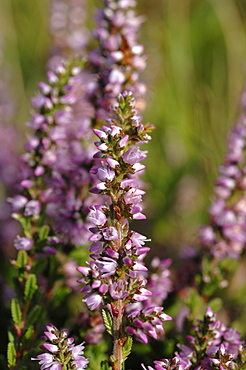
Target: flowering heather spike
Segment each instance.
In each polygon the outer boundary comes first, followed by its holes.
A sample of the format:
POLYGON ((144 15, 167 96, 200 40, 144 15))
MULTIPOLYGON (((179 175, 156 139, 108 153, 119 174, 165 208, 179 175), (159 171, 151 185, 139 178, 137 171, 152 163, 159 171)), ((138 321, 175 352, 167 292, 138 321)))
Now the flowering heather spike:
POLYGON ((144 96, 146 92, 146 87, 144 83, 139 81, 139 72, 145 68, 145 63, 146 57, 143 55, 144 47, 137 42, 137 35, 139 28, 144 19, 135 12, 136 0, 124 1, 102 0, 104 6, 98 10, 96 17, 97 28, 94 32, 94 36, 98 41, 98 47, 90 53, 90 60, 95 70, 99 75, 99 85, 101 90, 98 90, 97 99, 97 108, 96 115, 98 120, 105 120, 109 115, 111 106, 115 104, 119 93, 121 93, 125 90, 132 91, 137 101, 137 106, 138 110, 144 109, 144 96))
POLYGON ((97 154, 101 158, 100 164, 91 169, 96 174, 100 181, 92 191, 102 195, 106 195, 110 200, 105 206, 91 206, 90 221, 95 225, 91 230, 93 234, 90 239, 93 243, 90 248, 92 260, 89 264, 89 269, 78 268, 83 277, 78 281, 85 285, 80 292, 85 293, 83 300, 91 310, 103 307, 107 308, 112 318, 114 325, 113 335, 114 343, 112 362, 116 369, 120 370, 123 361, 121 353, 122 349, 121 340, 125 335, 135 334, 136 338, 145 343, 149 342, 148 337, 158 338, 163 332, 163 322, 172 319, 163 313, 163 307, 154 306, 150 310, 134 311, 129 308, 139 301, 145 301, 152 293, 146 289, 146 280, 142 278, 141 272, 147 270, 142 260, 144 256, 143 249, 146 237, 131 230, 129 226, 129 220, 144 218, 141 205, 142 195, 136 176, 136 165, 146 157, 146 152, 140 151, 140 145, 149 141, 148 125, 144 126, 136 116, 134 106, 134 100, 131 93, 125 93, 118 98, 118 104, 114 109, 115 118, 110 126, 104 126, 95 132, 100 140, 94 144, 102 149, 97 154), (126 328, 123 328, 122 320, 124 315, 126 316, 126 328), (115 166, 115 161, 120 164, 115 166), (123 140, 125 145, 121 146, 123 140))
MULTIPOLYGON (((56 68, 56 72, 48 72, 48 83, 39 83, 40 90, 32 100, 33 110, 31 119, 27 124, 32 130, 25 147, 27 152, 21 158, 21 170, 20 189, 22 193, 28 200, 18 211, 26 217, 32 217, 37 220, 40 216, 41 209, 53 228, 53 232, 62 237, 64 242, 76 245, 81 245, 87 242, 90 224, 86 220, 89 208, 92 203, 93 195, 88 195, 88 189, 94 182, 95 176, 88 171, 92 164, 92 158, 94 151, 92 144, 92 133, 90 129, 90 120, 94 113, 94 109, 89 101, 95 85, 93 79, 86 72, 82 71, 83 62, 74 60, 65 62, 56 68)), ((15 198, 11 201, 15 205, 15 198)))
POLYGON ((203 319, 197 321, 197 325, 194 326, 192 335, 188 335, 187 338, 188 345, 178 344, 179 351, 175 352, 175 356, 172 360, 164 359, 158 361, 154 361, 154 369, 148 366, 148 370, 160 370, 164 369, 169 370, 190 370, 195 369, 199 370, 206 369, 210 370, 215 369, 222 369, 220 370, 243 368, 246 364, 241 362, 241 356, 245 351, 243 347, 244 342, 240 340, 240 333, 235 329, 227 328, 223 323, 217 320, 216 315, 212 311, 210 307, 208 307, 203 319), (241 367, 237 367, 237 363, 243 366, 241 367))
POLYGON ((150 265, 150 270, 147 279, 148 279, 147 288, 152 292, 152 296, 151 296, 143 303, 144 307, 150 307, 154 305, 161 306, 169 293, 173 290, 172 283, 170 279, 171 271, 168 269, 172 261, 169 259, 161 260, 157 257, 154 257, 150 265))
POLYGON ((103 341, 103 333, 105 332, 105 328, 101 314, 96 312, 91 312, 87 311, 79 313, 78 322, 79 327, 83 330, 83 336, 87 344, 97 344, 103 341))
MULTIPOLYGON (((165 259, 161 261, 158 257, 154 257, 150 264, 149 271, 142 271, 142 278, 147 280, 146 287, 152 294, 148 296, 146 300, 142 301, 138 300, 135 304, 129 305, 127 308, 127 313, 129 314, 134 311, 137 312, 150 307, 161 306, 168 295, 173 289, 173 285, 170 278, 171 274, 169 267, 171 264, 171 259, 165 259)), ((144 255, 148 252, 150 248, 142 246, 139 249, 144 255)), ((149 312, 151 313, 152 308, 149 312)))
POLYGON ((239 121, 229 133, 228 144, 228 149, 224 159, 223 165, 219 167, 219 176, 216 181, 214 191, 215 195, 209 211, 210 215, 210 225, 201 228, 199 237, 201 245, 205 248, 210 248, 212 255, 219 259, 224 259, 225 257, 238 258, 245 247, 246 241, 246 192, 245 194, 246 186, 245 176, 246 172, 245 160, 246 134, 246 123, 245 119, 246 105, 246 93, 243 93, 241 101, 241 109, 242 113, 239 121))
POLYGON ((73 369, 81 370, 86 369, 89 362, 90 361, 83 356, 84 350, 84 346, 82 342, 79 346, 74 344, 74 338, 67 338, 67 330, 59 331, 54 325, 50 324, 46 326, 47 331, 44 332, 47 342, 42 344, 39 348, 49 351, 47 354, 47 352, 39 355, 35 358, 30 359, 39 361, 40 369, 43 370, 47 369, 62 370, 66 365, 73 369))
POLYGON ((87 0, 51 0, 50 19, 50 31, 52 38, 52 44, 51 57, 48 64, 49 68, 53 70, 61 63, 62 58, 72 56, 81 56, 85 54, 85 50, 89 40, 89 32, 85 26, 86 16, 86 4, 87 0))
POLYGON ((246 133, 245 114, 246 110, 245 95, 244 91, 241 100, 241 115, 237 123, 229 132, 227 150, 223 163, 219 168, 219 175, 215 183, 214 196, 212 203, 209 210, 210 217, 209 224, 201 227, 198 236, 199 250, 192 247, 187 247, 183 254, 186 260, 182 268, 179 272, 178 289, 182 289, 186 282, 191 280, 198 274, 203 274, 199 284, 200 294, 205 295, 215 291, 218 288, 225 288, 228 284, 227 278, 230 266, 223 263, 224 258, 228 258, 238 259, 244 250, 246 242, 246 213, 245 176, 246 170, 245 163, 246 133))
POLYGON ((178 363, 178 359, 175 357, 172 359, 163 359, 158 361, 154 361, 154 368, 150 366, 147 367, 147 368, 142 364, 143 369, 146 370, 184 370, 188 369, 178 363))

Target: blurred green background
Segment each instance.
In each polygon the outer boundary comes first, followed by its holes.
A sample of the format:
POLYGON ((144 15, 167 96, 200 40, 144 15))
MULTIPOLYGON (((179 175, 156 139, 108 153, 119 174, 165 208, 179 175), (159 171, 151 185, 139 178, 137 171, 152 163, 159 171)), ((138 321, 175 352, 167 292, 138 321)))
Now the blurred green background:
MULTIPOLYGON (((226 139, 228 130, 236 121, 239 114, 240 95, 246 83, 246 0, 138 0, 139 13, 147 17, 139 35, 148 57, 146 70, 142 73, 142 79, 146 81, 148 88, 146 109, 143 114, 145 122, 149 121, 156 126, 152 140, 146 149, 150 152, 146 164, 147 193, 145 199, 148 220, 136 223, 133 227, 153 239, 150 255, 164 257, 175 257, 183 246, 192 243, 198 227, 207 221, 207 211, 213 191, 213 184, 217 174, 217 167, 221 164, 226 148, 226 139)), ((25 123, 29 118, 30 105, 29 100, 36 90, 38 81, 46 79, 47 62, 52 48, 52 41, 49 28, 50 0, 0 0, 0 58, 0 64, 9 75, 11 93, 16 112, 12 123, 20 132, 20 152, 25 140, 25 123)), ((100 0, 87 0, 88 7, 87 28, 94 29, 93 17, 95 6, 101 5, 100 0)), ((238 281, 243 281, 243 273, 246 265, 242 264, 227 296, 235 295, 238 289, 238 281)), ((238 306, 245 307, 245 289, 242 294, 238 294, 238 306)), ((245 337, 244 316, 238 325, 245 337)), ((0 74, 0 81, 6 77, 0 74)), ((157 353, 160 346, 155 344, 157 353)), ((142 351, 140 355, 142 362, 142 351)))
MULTIPOLYGON (((149 121, 156 126, 152 142, 148 145, 149 155, 147 162, 146 179, 149 185, 145 199, 147 206, 148 222, 143 222, 144 233, 153 239, 153 255, 157 252, 162 256, 171 256, 183 245, 191 243, 199 225, 205 223, 217 167, 221 163, 226 147, 226 137, 228 129, 236 120, 239 109, 239 98, 245 82, 246 44, 246 0, 139 0, 139 13, 146 16, 146 21, 142 27, 140 37, 148 56, 147 68, 142 75, 148 86, 147 106, 144 115, 144 120, 149 121)), ((7 66, 11 76, 11 89, 16 110, 13 124, 20 130, 20 143, 24 142, 25 122, 28 118, 29 102, 39 80, 45 80, 46 64, 53 43, 49 33, 49 16, 50 2, 46 0, 0 0, 0 26, 4 41, 2 63, 7 66)), ((93 19, 94 7, 100 4, 99 0, 88 0, 88 28, 94 28, 93 19)))

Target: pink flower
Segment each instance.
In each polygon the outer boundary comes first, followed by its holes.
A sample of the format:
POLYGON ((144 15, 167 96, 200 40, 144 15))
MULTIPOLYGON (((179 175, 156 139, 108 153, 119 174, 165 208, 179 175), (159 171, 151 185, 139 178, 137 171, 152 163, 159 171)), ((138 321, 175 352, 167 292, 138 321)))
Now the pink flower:
POLYGON ((38 354, 37 358, 31 358, 31 360, 35 360, 39 361, 39 365, 40 365, 42 370, 48 369, 51 370, 62 370, 62 364, 55 360, 53 355, 48 353, 44 353, 39 355, 38 354))
POLYGON ((20 237, 18 234, 16 238, 14 241, 14 246, 17 250, 21 250, 28 251, 28 250, 32 249, 33 245, 33 241, 31 239, 24 237, 20 237))
POLYGON ((102 229, 102 233, 105 240, 111 241, 115 241, 118 240, 119 236, 118 237, 118 232, 116 228, 112 226, 102 229))
POLYGON ((134 147, 128 150, 124 153, 123 158, 124 162, 127 163, 131 165, 133 165, 145 159, 147 156, 146 152, 141 151, 138 147, 134 147))
POLYGON ((82 301, 86 303, 86 304, 90 310, 94 310, 99 307, 99 306, 102 302, 103 301, 101 295, 98 294, 93 292, 89 292, 91 293, 86 294, 82 300, 82 301))
POLYGON ((88 220, 95 225, 103 225, 106 221, 107 219, 105 215, 100 209, 101 208, 97 208, 94 206, 92 206, 90 210, 89 217, 88 215, 88 220))
POLYGON ((108 277, 113 274, 115 273, 117 266, 117 262, 111 258, 107 257, 103 257, 99 260, 95 261, 95 263, 99 270, 102 279, 103 278, 108 277))

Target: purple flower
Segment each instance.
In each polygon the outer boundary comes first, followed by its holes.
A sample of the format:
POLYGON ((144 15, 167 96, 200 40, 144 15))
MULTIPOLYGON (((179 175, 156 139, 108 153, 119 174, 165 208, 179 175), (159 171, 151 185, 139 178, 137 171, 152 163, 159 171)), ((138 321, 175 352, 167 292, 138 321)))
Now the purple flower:
POLYGON ((60 363, 56 360, 54 360, 54 356, 52 354, 46 353, 45 353, 38 355, 37 358, 31 358, 31 360, 35 360, 39 361, 39 365, 40 365, 42 370, 48 369, 51 370, 62 370, 62 364, 60 363))
POLYGON ((180 350, 180 352, 179 353, 182 358, 187 357, 187 358, 191 358, 193 355, 194 354, 192 349, 185 345, 181 345, 179 344, 177 345, 180 350))
MULTIPOLYGON (((163 312, 163 308, 157 306, 149 307, 145 309, 138 309, 132 312, 131 304, 129 304, 128 308, 127 308, 130 312, 127 317, 131 324, 129 327, 134 329, 136 327, 136 335, 137 339, 145 343, 149 342, 148 341, 148 336, 152 337, 156 339, 161 337, 164 333, 163 324, 166 321, 172 320, 172 318, 168 315, 163 312), (139 327, 141 329, 139 332, 139 327)), ((135 332, 131 333, 135 335, 135 332)), ((127 329, 130 330, 132 329, 127 329)))
POLYGON ((143 109, 145 104, 143 98, 146 92, 145 84, 139 81, 139 72, 145 68, 145 58, 143 55, 143 46, 138 44, 137 40, 137 35, 138 29, 144 18, 138 16, 132 8, 136 6, 136 2, 132 1, 120 1, 116 3, 109 0, 104 1, 104 2, 104 7, 99 9, 96 17, 97 27, 94 34, 98 42, 98 47, 93 50, 90 55, 91 62, 100 77, 99 86, 97 94, 97 104, 98 108, 96 114, 99 120, 107 118, 110 113, 110 107, 116 104, 117 96, 125 90, 132 91, 137 99, 137 104, 139 109, 143 109))
POLYGON ((146 334, 141 330, 139 329, 137 329, 135 335, 138 340, 143 343, 146 344, 148 343, 148 338, 146 334))
POLYGON ((99 307, 99 306, 103 301, 101 295, 98 295, 100 294, 89 292, 91 293, 86 294, 83 299, 83 303, 84 301, 90 310, 94 310, 99 307))
POLYGON ((158 257, 154 257, 150 265, 150 270, 148 276, 148 282, 146 287, 153 293, 147 300, 143 302, 143 307, 150 307, 158 305, 161 306, 168 295, 173 289, 172 285, 171 276, 171 272, 168 268, 171 263, 171 259, 166 259, 161 261, 158 257))
POLYGON ((24 213, 25 216, 37 216, 39 213, 41 209, 40 201, 32 200, 27 203, 26 202, 24 213))
POLYGON ((34 108, 31 119, 28 124, 33 131, 29 137, 26 146, 27 152, 21 158, 21 167, 19 187, 27 199, 26 203, 19 210, 24 217, 33 217, 37 219, 42 208, 42 215, 46 223, 50 225, 51 229, 50 234, 54 233, 62 238, 63 242, 75 245, 82 245, 86 243, 90 234, 88 229, 91 225, 87 217, 94 198, 93 194, 87 196, 87 189, 97 182, 96 177, 88 171, 93 165, 93 155, 95 151, 92 145, 91 119, 94 115, 94 108, 90 102, 96 83, 92 75, 82 70, 80 62, 74 60, 61 62, 52 72, 48 72, 48 83, 40 82, 39 87, 40 91, 33 100, 34 108))
POLYGON ((24 237, 20 237, 18 234, 16 238, 14 241, 14 246, 17 250, 21 250, 28 251, 28 250, 32 249, 33 245, 33 241, 31 239, 24 237))
MULTIPOLYGON (((86 0, 70 0, 69 6, 65 0, 51 0, 50 31, 52 38, 52 44, 51 57, 49 61, 49 68, 55 69, 64 57, 75 55, 84 55, 87 44, 89 40, 89 32, 85 26, 86 16, 85 8, 86 4, 86 0)), ((41 86, 42 91, 47 92, 49 91, 46 85, 41 86)))
POLYGON ((210 225, 202 228, 199 238, 201 245, 211 253, 211 258, 223 259, 227 257, 238 258, 242 252, 245 246, 246 236, 246 216, 244 204, 245 202, 245 168, 242 164, 245 156, 244 153, 246 147, 245 104, 242 100, 241 112, 241 116, 238 123, 232 129, 229 133, 228 142, 228 149, 222 165, 218 168, 219 174, 215 182, 215 186, 214 190, 215 196, 209 209, 210 217, 210 225))
POLYGON ((103 225, 106 221, 107 218, 106 217, 104 213, 99 209, 98 209, 94 206, 92 206, 90 210, 89 217, 88 215, 88 220, 95 225, 103 225))
POLYGON ((146 152, 141 151, 139 148, 135 147, 130 149, 124 153, 123 158, 124 162, 129 164, 133 165, 145 159, 147 155, 146 152))
POLYGON ((90 247, 90 251, 91 253, 95 253, 97 254, 101 252, 102 252, 103 248, 103 243, 98 241, 96 241, 92 243, 90 247))
MULTIPOLYGON (((101 183, 97 184, 98 194, 102 193, 108 197, 109 201, 106 206, 92 206, 89 219, 96 226, 90 229, 93 234, 90 238, 93 243, 90 248, 92 260, 89 264, 91 269, 79 269, 83 276, 79 281, 84 285, 80 291, 85 294, 83 300, 92 311, 102 305, 112 319, 113 326, 116 322, 113 318, 117 318, 117 326, 126 321, 127 333, 131 334, 144 343, 148 343, 148 337, 159 338, 164 334, 163 322, 172 319, 163 312, 163 308, 158 306, 151 307, 151 310, 146 311, 142 309, 133 312, 133 306, 148 299, 152 294, 146 287, 147 281, 143 276, 147 269, 143 262, 143 258, 149 248, 145 247, 146 237, 130 230, 129 220, 140 219, 146 217, 141 213, 142 209, 140 203, 145 192, 139 189, 139 185, 133 167, 125 165, 135 165, 146 157, 146 152, 142 152, 138 147, 149 140, 145 127, 141 124, 134 108, 134 101, 131 94, 126 92, 119 96, 117 105, 114 109, 116 118, 108 123, 113 123, 110 127, 103 126, 102 130, 106 135, 96 131, 99 140, 95 144, 100 151, 96 154, 96 158, 100 159, 100 163, 92 168, 91 173, 97 173, 101 183), (108 165, 113 167, 114 171, 108 165)), ((115 366, 117 360, 112 360, 115 366)))
POLYGON ((40 347, 40 348, 45 349, 51 352, 52 353, 57 353, 59 351, 59 347, 56 345, 48 343, 43 343, 40 347))
POLYGON ((72 361, 71 362, 72 365, 75 366, 75 369, 80 370, 86 369, 89 362, 89 360, 84 357, 82 358, 78 358, 72 361))
POLYGON ((99 167, 98 172, 97 170, 97 175, 99 179, 99 180, 104 181, 109 180, 107 181, 111 181, 113 180, 115 176, 115 172, 110 169, 111 168, 103 167, 99 167))
POLYGON ((48 340, 52 342, 57 339, 57 335, 52 331, 51 332, 49 331, 45 331, 44 333, 48 340))
POLYGON ((102 258, 97 260, 95 263, 98 268, 99 272, 100 272, 101 278, 104 278, 114 274, 116 270, 117 266, 117 262, 113 259, 108 257, 102 257, 102 258))
POLYGON ((69 367, 74 367, 78 369, 82 370, 86 368, 89 362, 83 355, 84 351, 84 346, 82 342, 80 345, 74 345, 74 338, 67 338, 68 334, 67 330, 59 331, 54 325, 50 324, 46 326, 47 330, 44 333, 48 341, 55 342, 57 345, 49 343, 44 343, 39 347, 52 353, 44 353, 39 355, 35 358, 31 358, 31 360, 38 360, 41 370, 49 369, 50 370, 62 370, 65 362, 69 367))
POLYGON ((215 234, 212 227, 210 226, 204 226, 200 228, 200 240, 203 245, 208 246, 212 244, 215 240, 215 234))
POLYGON ((126 290, 124 282, 121 280, 117 281, 119 282, 115 282, 110 285, 109 290, 111 296, 114 300, 123 299, 130 293, 126 290))
POLYGON ((14 212, 18 212, 19 210, 25 206, 28 201, 27 198, 21 195, 17 195, 12 198, 8 198, 7 200, 12 204, 12 207, 14 212))
POLYGON ((102 233, 105 240, 111 241, 115 241, 118 240, 119 236, 118 237, 118 232, 116 228, 112 226, 105 228, 102 229, 102 233))
POLYGON ((216 316, 213 312, 210 307, 207 307, 203 320, 197 320, 197 324, 193 328, 192 335, 187 335, 188 346, 178 344, 179 352, 175 352, 177 363, 181 370, 185 369, 189 369, 194 365, 200 365, 196 369, 200 370, 204 368, 210 369, 212 363, 221 369, 227 368, 222 366, 226 363, 229 367, 228 368, 234 368, 234 361, 237 357, 239 352, 238 350, 242 344, 239 334, 235 329, 227 329, 224 324, 216 320, 216 316), (196 361, 199 357, 199 363, 196 361))

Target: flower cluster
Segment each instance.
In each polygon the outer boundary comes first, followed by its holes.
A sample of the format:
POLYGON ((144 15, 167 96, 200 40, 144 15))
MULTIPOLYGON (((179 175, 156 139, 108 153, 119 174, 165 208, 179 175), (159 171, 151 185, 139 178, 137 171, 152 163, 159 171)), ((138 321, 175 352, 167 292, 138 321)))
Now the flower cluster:
POLYGON ((82 342, 79 346, 74 344, 74 338, 68 336, 67 330, 59 331, 52 323, 46 326, 47 331, 44 332, 46 342, 41 345, 40 348, 49 351, 39 355, 35 358, 32 358, 32 360, 38 360, 42 370, 48 369, 57 370, 72 369, 77 370, 81 370, 86 369, 89 362, 89 360, 83 356, 84 350, 84 346, 82 342))
POLYGON ((121 0, 117 1, 111 0, 102 0, 104 5, 98 12, 96 16, 97 28, 94 32, 94 36, 98 41, 98 47, 91 52, 90 56, 90 60, 95 70, 99 75, 99 87, 97 95, 97 119, 104 120, 109 116, 111 105, 115 104, 119 93, 121 93, 125 90, 132 91, 137 102, 137 108, 140 110, 144 108, 144 102, 143 98, 146 92, 146 87, 144 83, 139 81, 139 72, 145 68, 145 61, 146 57, 143 55, 144 47, 137 42, 137 34, 139 27, 145 18, 137 15, 134 9, 136 2, 135 0, 121 0))
POLYGON ((127 307, 127 311, 130 317, 134 317, 140 315, 142 310, 147 309, 147 313, 149 307, 154 307, 161 306, 168 295, 173 289, 173 285, 171 279, 171 272, 169 268, 171 264, 171 259, 166 259, 162 260, 158 257, 154 257, 151 262, 148 271, 139 272, 139 276, 142 275, 142 279, 146 279, 146 289, 152 292, 145 301, 139 301, 134 304, 132 304, 127 307))
POLYGON ((246 241, 246 194, 245 196, 246 184, 245 152, 246 142, 246 122, 245 118, 246 104, 246 96, 244 92, 242 96, 242 114, 239 121, 231 131, 229 135, 228 146, 228 150, 225 156, 223 165, 219 167, 219 177, 217 178, 214 190, 215 196, 209 211, 211 222, 210 226, 205 226, 201 228, 199 237, 201 245, 205 248, 209 248, 212 255, 219 259, 224 259, 225 257, 238 258, 244 249, 246 241))
MULTIPOLYGON (((95 143, 99 151, 95 156, 100 159, 100 164, 92 168, 92 172, 96 174, 100 182, 90 191, 100 194, 107 195, 111 201, 106 205, 91 206, 89 220, 95 226, 91 228, 92 234, 89 239, 93 242, 90 247, 91 256, 92 260, 87 267, 79 267, 78 269, 83 275, 79 282, 85 285, 80 291, 85 294, 83 300, 91 311, 106 305, 113 318, 123 314, 126 309, 136 302, 147 300, 151 293, 146 287, 147 280, 141 278, 141 271, 148 271, 142 260, 149 249, 144 245, 148 238, 129 229, 129 221, 133 219, 145 219, 140 202, 144 193, 140 188, 134 176, 137 172, 143 170, 145 166, 140 163, 146 156, 146 152, 141 150, 138 146, 149 141, 148 125, 144 126, 140 121, 134 106, 134 100, 130 91, 118 97, 118 106, 113 109, 117 118, 111 121, 109 126, 104 126, 99 130, 94 130, 100 141, 95 143)), ((127 318, 129 324, 126 330, 129 335, 136 334, 137 338, 143 342, 147 342, 147 335, 155 338, 164 330, 160 328, 165 320, 169 320, 170 316, 163 314, 163 307, 154 307, 141 311, 134 312, 130 309, 127 318)))
MULTIPOLYGON (((52 57, 49 61, 48 82, 40 82, 38 94, 31 100, 32 108, 24 154, 20 157, 19 195, 9 194, 14 216, 23 225, 23 234, 16 236, 13 244, 18 254, 10 263, 16 272, 9 275, 16 291, 10 303, 12 326, 8 333, 7 356, 7 367, 12 370, 29 367, 29 351, 36 343, 40 328, 57 314, 56 322, 67 322, 90 344, 95 345, 91 352, 90 369, 98 368, 101 359, 101 370, 123 370, 125 361, 131 352, 133 337, 147 345, 148 351, 156 339, 164 339, 164 322, 173 319, 162 309, 163 302, 173 289, 170 270, 171 260, 155 257, 147 269, 144 260, 149 250, 147 237, 131 229, 131 221, 146 219, 141 201, 145 192, 139 177, 145 169, 143 162, 148 154, 141 146, 148 143, 153 126, 141 122, 140 112, 144 108, 145 84, 140 81, 140 73, 145 67, 144 47, 137 40, 138 30, 144 18, 136 14, 137 0, 101 0, 102 7, 96 13, 96 28, 93 34, 98 46, 90 52, 86 50, 89 37, 85 26, 86 14, 86 0, 51 0, 50 28, 53 39, 52 57), (76 297, 69 294, 78 292, 77 271, 83 276, 79 280, 84 306, 75 319, 71 317, 77 310, 76 297), (105 329, 112 338, 112 355, 105 360, 109 342, 103 336, 105 329), (81 248, 89 243, 90 260, 80 267, 87 252, 81 248), (72 56, 71 60, 61 60, 65 56, 72 56), (97 138, 93 147, 93 132, 97 138)), ((158 360, 147 370, 237 370, 246 368, 246 350, 237 330, 225 326, 208 307, 202 320, 195 321, 205 302, 208 306, 213 292, 227 283, 223 274, 227 271, 227 257, 238 258, 243 251, 246 240, 246 168, 244 164, 246 143, 245 98, 244 94, 242 98, 243 112, 239 122, 230 133, 228 150, 215 187, 215 198, 210 209, 211 223, 201 228, 200 239, 201 251, 188 247, 182 256, 187 257, 176 276, 174 284, 178 298, 171 295, 170 313, 176 312, 176 334, 172 327, 167 336, 171 339, 165 350, 168 354, 178 337, 177 351, 169 357, 158 360), (189 328, 195 323, 189 335, 182 339, 185 318, 188 314, 189 328), (186 305, 178 299, 186 297, 186 305)), ((66 330, 59 331, 53 324, 48 324, 44 333, 43 352, 32 359, 43 370, 84 370, 90 362, 84 355, 84 342, 77 346, 66 330)), ((16 164, 9 152, 14 135, 4 127, 0 141, 0 177, 10 190, 16 179, 16 164)), ((0 112, 10 123, 11 111, 0 81, 0 112)), ((5 214, 5 207, 1 208, 0 221, 5 214)))
POLYGON ((171 276, 171 272, 169 268, 173 260, 169 259, 160 260, 160 258, 156 256, 152 260, 150 264, 149 272, 147 278, 148 282, 147 285, 148 289, 153 293, 147 300, 143 302, 144 307, 149 307, 155 305, 162 305, 164 300, 166 299, 168 295, 173 289, 172 282, 170 278, 171 276))
POLYGON ((51 0, 50 19, 50 32, 52 36, 52 44, 51 57, 48 64, 49 68, 53 70, 61 63, 62 58, 70 56, 80 56, 85 54, 85 49, 89 40, 89 30, 85 27, 86 15, 86 0, 51 0))
MULTIPOLYGON (((193 329, 194 333, 186 337, 189 345, 177 345, 180 351, 175 353, 175 357, 172 359, 165 359, 154 362, 155 368, 148 366, 148 370, 159 370, 163 369, 170 370, 203 370, 201 369, 212 370, 218 369, 222 370, 242 368, 245 367, 237 367, 237 364, 242 364, 245 349, 243 347, 244 342, 240 340, 240 333, 235 329, 227 328, 221 321, 217 320, 216 314, 213 313, 210 307, 207 307, 205 315, 203 320, 199 320, 193 329)), ((243 365, 246 365, 244 361, 243 365)))
POLYGON ((42 210, 42 215, 47 217, 56 235, 63 238, 63 242, 78 245, 87 243, 89 233, 86 218, 89 208, 92 203, 93 195, 88 195, 88 189, 94 182, 94 175, 89 173, 92 162, 92 156, 95 151, 92 144, 92 133, 90 129, 90 120, 95 111, 90 103, 90 97, 94 90, 95 83, 89 74, 82 70, 82 61, 72 60, 59 65, 55 72, 48 72, 48 83, 40 82, 39 91, 32 101, 33 108, 32 117, 28 124, 32 131, 25 146, 27 152, 21 156, 21 167, 20 190, 22 194, 15 196, 12 200, 14 211, 24 216, 38 220, 42 210))
POLYGON ((78 326, 82 329, 84 341, 88 344, 97 344, 103 341, 103 333, 105 332, 105 328, 102 316, 99 312, 94 312, 96 311, 91 312, 87 310, 79 313, 77 321, 78 322, 78 326))
POLYGON ((155 339, 159 339, 163 337, 164 331, 163 326, 163 322, 173 319, 171 317, 163 312, 163 308, 155 305, 156 306, 151 306, 141 310, 136 310, 131 312, 127 316, 128 321, 128 325, 126 328, 126 332, 130 335, 135 335, 137 339, 143 343, 148 343, 148 337, 151 337, 155 339))

